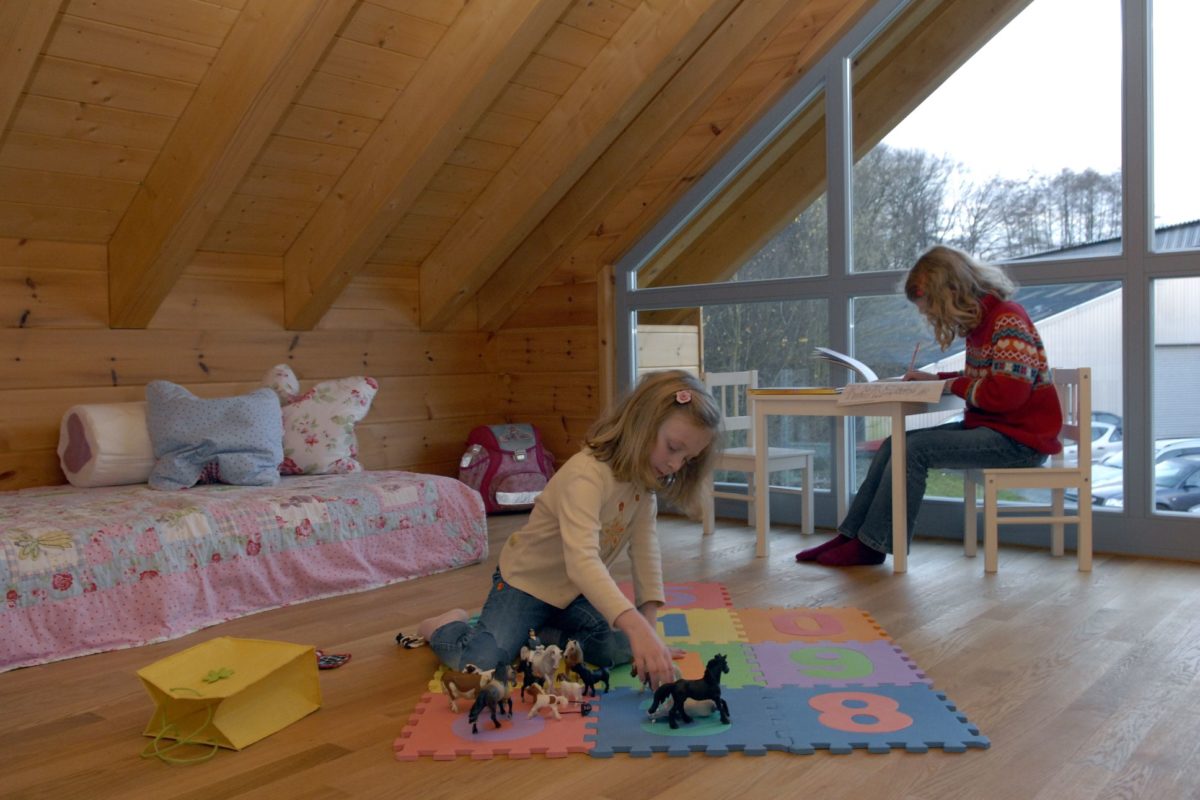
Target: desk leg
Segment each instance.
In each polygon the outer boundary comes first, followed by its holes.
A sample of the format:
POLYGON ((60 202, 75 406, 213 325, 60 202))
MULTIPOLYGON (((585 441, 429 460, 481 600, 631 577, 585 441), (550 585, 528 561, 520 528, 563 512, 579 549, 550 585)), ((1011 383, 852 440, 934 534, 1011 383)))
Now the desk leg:
POLYGON ((765 414, 760 412, 757 407, 751 410, 754 420, 755 473, 754 477, 755 489, 754 494, 755 524, 757 537, 756 556, 765 558, 769 555, 768 530, 770 525, 769 514, 769 479, 767 461, 768 452, 767 433, 767 419, 765 414))
POLYGON ((902 413, 897 412, 892 415, 892 441, 891 454, 892 480, 891 484, 893 524, 893 561, 894 573, 903 573, 907 571, 907 547, 906 446, 905 418, 902 413))
POLYGON ((848 511, 848 505, 849 487, 851 482, 850 473, 847 462, 847 447, 845 416, 835 416, 834 421, 834 454, 835 462, 834 487, 836 494, 836 514, 835 527, 841 524, 845 518, 848 511))

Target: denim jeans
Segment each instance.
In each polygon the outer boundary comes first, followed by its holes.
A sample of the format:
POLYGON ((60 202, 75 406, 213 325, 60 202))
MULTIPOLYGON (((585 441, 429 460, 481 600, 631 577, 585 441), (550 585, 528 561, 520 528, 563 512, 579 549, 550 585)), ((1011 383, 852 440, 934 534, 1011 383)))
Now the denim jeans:
POLYGON ((598 666, 610 666, 629 662, 631 658, 630 642, 625 634, 612 628, 598 610, 581 595, 563 610, 546 603, 508 584, 497 568, 492 577, 492 586, 477 623, 451 622, 437 629, 430 637, 429 644, 442 663, 453 669, 460 669, 469 662, 486 671, 501 662, 510 664, 516 660, 532 629, 543 644, 564 647, 568 638, 577 639, 588 663, 598 666))
MULTIPOLYGON (((925 492, 928 470, 932 468, 967 469, 1029 467, 1041 465, 1047 456, 992 429, 984 427, 965 429, 961 421, 907 432, 906 494, 907 500, 907 533, 910 544, 914 533, 914 522, 925 492)), ((887 437, 874 456, 867 474, 838 530, 846 536, 858 538, 863 544, 883 553, 892 553, 891 437, 887 437)))

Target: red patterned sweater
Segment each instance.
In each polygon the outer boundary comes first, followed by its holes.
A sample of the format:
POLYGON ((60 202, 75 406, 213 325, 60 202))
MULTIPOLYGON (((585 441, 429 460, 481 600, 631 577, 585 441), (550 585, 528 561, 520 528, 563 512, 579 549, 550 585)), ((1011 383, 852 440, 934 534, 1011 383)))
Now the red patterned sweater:
POLYGON ((1051 380, 1044 348, 1038 332, 1022 306, 987 294, 982 300, 983 319, 966 337, 966 357, 964 371, 939 373, 940 378, 954 378, 950 386, 952 392, 966 401, 965 428, 990 427, 1045 454, 1059 453, 1062 447, 1057 437, 1062 425, 1062 415, 1056 391, 1051 380))

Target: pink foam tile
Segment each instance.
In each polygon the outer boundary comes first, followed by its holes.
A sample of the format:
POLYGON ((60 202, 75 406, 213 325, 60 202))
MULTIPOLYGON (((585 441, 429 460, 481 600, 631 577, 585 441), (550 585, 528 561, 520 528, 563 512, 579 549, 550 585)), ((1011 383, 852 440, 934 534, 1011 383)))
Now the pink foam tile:
POLYGON ((500 729, 494 726, 486 709, 477 720, 478 733, 472 733, 467 703, 460 703, 460 714, 451 712, 445 695, 425 693, 393 746, 397 760, 409 761, 428 756, 434 760, 451 760, 462 757, 478 760, 486 760, 501 755, 514 759, 541 755, 552 758, 566 757, 569 753, 590 751, 595 745, 584 738, 589 734, 594 734, 596 708, 586 717, 577 712, 563 713, 557 721, 544 709, 530 719, 529 704, 515 700, 513 719, 500 715, 500 729))
MULTIPOLYGON (((695 608, 700 609, 732 608, 732 599, 726 587, 722 584, 715 582, 666 582, 664 586, 665 601, 664 608, 673 609, 695 608)), ((631 583, 623 582, 618 586, 631 601, 635 600, 631 583)))

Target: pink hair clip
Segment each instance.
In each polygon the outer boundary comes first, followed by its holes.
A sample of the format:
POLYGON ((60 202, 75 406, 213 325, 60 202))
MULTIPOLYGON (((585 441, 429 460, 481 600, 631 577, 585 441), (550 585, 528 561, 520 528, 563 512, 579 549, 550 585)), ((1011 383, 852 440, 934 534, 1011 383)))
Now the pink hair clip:
POLYGON ((675 393, 675 401, 679 404, 686 404, 690 402, 692 398, 691 392, 688 390, 680 390, 675 393))

